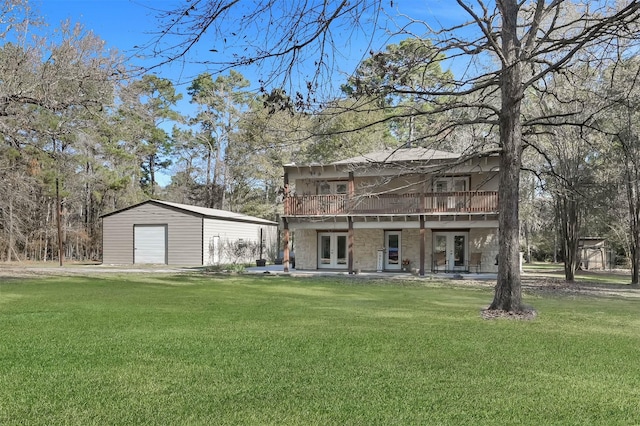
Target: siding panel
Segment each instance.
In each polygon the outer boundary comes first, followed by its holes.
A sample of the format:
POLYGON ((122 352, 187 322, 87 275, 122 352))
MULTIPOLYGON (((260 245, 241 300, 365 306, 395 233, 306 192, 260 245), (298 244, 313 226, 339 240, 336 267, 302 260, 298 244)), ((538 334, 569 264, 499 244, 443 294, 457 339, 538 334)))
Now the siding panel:
POLYGON ((173 209, 151 204, 143 204, 103 218, 103 264, 132 264, 134 260, 133 256, 134 234, 134 225, 167 225, 167 263, 174 265, 202 265, 202 220, 198 215, 179 211, 173 209))
MULTIPOLYGON (((229 245, 234 243, 241 239, 249 244, 255 245, 259 243, 260 233, 260 229, 263 228, 263 238, 265 242, 263 250, 263 258, 267 258, 270 250, 275 250, 275 246, 277 241, 277 226, 273 225, 255 224, 220 220, 216 219, 204 219, 203 245, 204 261, 206 265, 214 264, 213 241, 215 237, 219 237, 219 263, 225 264, 238 260, 229 251, 229 245)), ((248 255, 239 261, 246 262, 253 262, 258 257, 258 253, 248 255)))

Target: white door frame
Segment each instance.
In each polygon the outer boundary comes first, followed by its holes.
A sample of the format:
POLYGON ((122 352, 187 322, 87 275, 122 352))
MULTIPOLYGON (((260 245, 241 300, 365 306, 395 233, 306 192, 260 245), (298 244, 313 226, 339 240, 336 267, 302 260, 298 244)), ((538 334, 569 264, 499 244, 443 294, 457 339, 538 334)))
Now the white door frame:
POLYGON ((390 271, 401 270, 402 266, 402 231, 385 231, 384 234, 385 250, 384 265, 384 269, 390 271))
POLYGON ((319 270, 327 268, 332 269, 348 269, 348 249, 347 245, 348 237, 348 232, 318 232, 318 241, 317 262, 319 270))
POLYGON ((433 249, 434 263, 433 267, 434 271, 468 271, 469 243, 469 231, 433 231, 433 249), (444 257, 446 261, 446 265, 436 265, 435 260, 438 256, 438 252, 444 251, 444 257))

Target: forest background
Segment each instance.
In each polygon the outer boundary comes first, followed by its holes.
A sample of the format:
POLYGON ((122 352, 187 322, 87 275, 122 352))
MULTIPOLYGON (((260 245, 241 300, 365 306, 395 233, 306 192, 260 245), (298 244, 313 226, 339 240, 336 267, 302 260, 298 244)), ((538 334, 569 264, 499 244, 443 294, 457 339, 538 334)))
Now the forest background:
MULTIPOLYGON (((59 246, 67 259, 101 260, 101 215, 150 198, 229 210, 275 220, 281 212, 282 165, 288 163, 329 162, 378 149, 423 146, 469 154, 500 152, 495 127, 469 112, 464 126, 445 126, 462 121, 456 111, 428 114, 434 99, 425 100, 410 90, 385 92, 385 88, 411 85, 427 74, 431 87, 445 87, 470 72, 471 64, 437 54, 429 38, 405 32, 384 32, 384 37, 365 39, 333 75, 331 88, 319 95, 312 68, 297 71, 299 79, 277 80, 277 74, 250 71, 252 82, 235 68, 203 64, 209 71, 163 78, 162 66, 140 65, 140 55, 156 60, 156 65, 166 65, 153 35, 135 46, 137 56, 114 50, 79 22, 46 23, 33 5, 21 0, 4 0, 1 5, 0 92, 0 183, 0 260, 57 260, 59 246), (403 114, 408 108, 421 114, 403 114)), ((520 182, 520 227, 522 249, 531 260, 570 260, 579 236, 601 236, 608 240, 620 266, 628 265, 634 253, 633 221, 637 220, 639 157, 637 106, 640 96, 636 83, 639 70, 634 44, 619 43, 614 60, 602 60, 603 46, 591 42, 571 70, 545 80, 545 90, 528 90, 523 107, 524 120, 544 114, 551 121, 528 123, 520 182)), ((205 52, 218 53, 218 48, 206 45, 205 52)), ((394 8, 389 7, 384 14, 390 21, 394 8)))

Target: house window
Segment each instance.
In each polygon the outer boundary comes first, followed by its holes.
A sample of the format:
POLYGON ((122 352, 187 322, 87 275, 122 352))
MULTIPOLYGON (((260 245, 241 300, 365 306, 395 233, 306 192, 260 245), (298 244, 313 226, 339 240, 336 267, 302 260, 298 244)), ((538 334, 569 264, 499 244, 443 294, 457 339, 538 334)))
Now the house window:
POLYGON ((346 194, 347 194, 348 183, 345 181, 322 181, 317 184, 317 194, 320 195, 346 194))
POLYGON ((434 181, 434 192, 461 192, 468 191, 469 185, 469 177, 463 176, 453 177, 440 178, 434 181))
POLYGON ((318 194, 321 195, 327 195, 331 194, 331 186, 329 182, 323 181, 325 182, 321 182, 318 187, 318 194))

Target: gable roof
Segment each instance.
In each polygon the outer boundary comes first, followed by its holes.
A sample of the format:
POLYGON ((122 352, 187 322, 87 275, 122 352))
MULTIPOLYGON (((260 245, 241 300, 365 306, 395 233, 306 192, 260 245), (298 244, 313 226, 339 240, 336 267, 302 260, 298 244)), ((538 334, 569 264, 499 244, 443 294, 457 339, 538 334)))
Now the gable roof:
POLYGON ((224 210, 208 208, 164 201, 151 199, 131 206, 108 213, 101 216, 103 218, 146 204, 153 204, 163 206, 165 206, 187 212, 194 213, 202 217, 207 218, 249 223, 269 225, 278 225, 278 223, 273 221, 224 210))
POLYGON ((331 163, 337 165, 355 164, 378 163, 389 163, 415 161, 447 160, 458 159, 460 154, 431 149, 420 147, 405 148, 381 150, 331 163))

